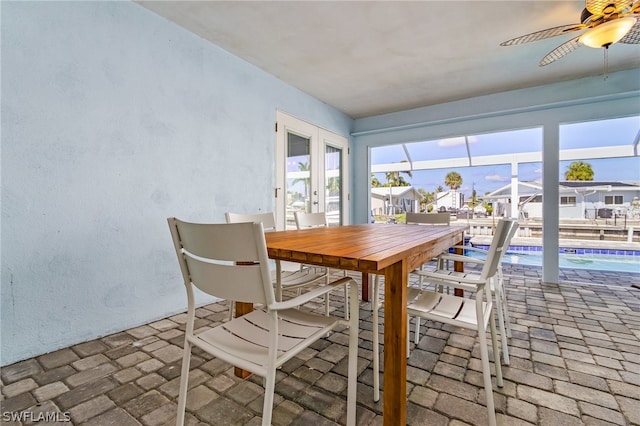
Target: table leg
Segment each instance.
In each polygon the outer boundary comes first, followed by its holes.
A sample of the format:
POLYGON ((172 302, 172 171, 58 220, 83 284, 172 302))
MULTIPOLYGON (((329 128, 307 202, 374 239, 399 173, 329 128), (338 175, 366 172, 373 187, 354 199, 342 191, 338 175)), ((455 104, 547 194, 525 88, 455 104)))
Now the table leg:
POLYGON ((384 382, 383 405, 383 425, 388 426, 406 425, 406 370, 407 308, 407 295, 408 273, 406 260, 402 260, 385 269, 384 313, 385 317, 384 332, 384 382))
POLYGON ((361 300, 367 302, 370 300, 369 279, 369 274, 365 272, 362 272, 362 286, 361 284, 362 293, 361 300))
MULTIPOLYGON (((235 302, 235 317, 238 317, 244 315, 253 311, 253 303, 241 302, 235 302)), ((234 367, 234 375, 243 379, 249 376, 251 373, 238 367, 234 367)))
MULTIPOLYGON (((455 261, 454 264, 454 271, 459 272, 464 272, 464 263, 462 262, 455 261)), ((454 288, 454 295, 457 296, 463 297, 464 295, 464 290, 456 288, 455 290, 454 288)), ((463 249, 457 248, 454 250, 455 254, 463 255, 464 253, 463 249)), ((457 244, 459 245, 464 245, 464 236, 462 241, 457 244)))

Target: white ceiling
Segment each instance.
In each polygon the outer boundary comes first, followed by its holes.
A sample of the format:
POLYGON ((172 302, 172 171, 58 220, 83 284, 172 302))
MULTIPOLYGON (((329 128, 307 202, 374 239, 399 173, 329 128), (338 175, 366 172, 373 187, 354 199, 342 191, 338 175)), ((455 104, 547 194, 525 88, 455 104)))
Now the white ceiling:
MULTIPOLYGON (((143 6, 332 106, 355 118, 381 114, 515 89, 604 74, 604 49, 592 49, 584 46, 548 66, 539 67, 538 62, 547 53, 579 33, 573 33, 527 44, 505 47, 498 46, 502 41, 546 28, 579 22, 584 1, 371 1, 137 1, 143 6)), ((609 72, 640 67, 640 45, 628 45, 617 43, 609 49, 609 72)))

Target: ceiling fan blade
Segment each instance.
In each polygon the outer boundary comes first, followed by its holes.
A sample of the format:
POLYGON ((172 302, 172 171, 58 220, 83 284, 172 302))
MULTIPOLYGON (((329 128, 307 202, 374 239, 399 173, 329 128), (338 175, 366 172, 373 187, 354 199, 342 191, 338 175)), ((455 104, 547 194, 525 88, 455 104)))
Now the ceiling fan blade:
POLYGON ((500 46, 508 46, 526 43, 541 40, 576 31, 586 28, 588 25, 580 24, 569 24, 566 25, 550 28, 525 35, 514 38, 501 43, 500 46))
POLYGON ((616 12, 620 12, 628 8, 632 5, 633 1, 631 0, 586 0, 585 2, 586 8, 592 15, 596 16, 600 16, 604 14, 610 14, 616 12), (609 8, 608 5, 613 5, 615 8, 609 8))
POLYGON ((575 50, 580 46, 579 40, 580 36, 578 36, 562 44, 550 52, 540 61, 539 65, 540 67, 545 66, 561 58, 575 50))
POLYGON ((636 16, 636 22, 626 35, 618 41, 621 43, 630 44, 640 44, 640 16, 636 16))

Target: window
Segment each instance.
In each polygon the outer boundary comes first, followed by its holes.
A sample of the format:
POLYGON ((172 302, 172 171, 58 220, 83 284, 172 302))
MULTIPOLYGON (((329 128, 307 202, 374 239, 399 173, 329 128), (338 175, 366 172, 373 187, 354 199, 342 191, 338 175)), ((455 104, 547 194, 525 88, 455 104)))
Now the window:
POLYGON ((542 195, 536 195, 538 196, 530 197, 532 196, 526 197, 524 196, 519 198, 520 202, 521 203, 527 202, 532 203, 542 203, 542 195))
POLYGON ((609 196, 605 196, 605 204, 610 205, 619 205, 623 204, 623 196, 619 195, 614 196, 608 195, 609 196))
POLYGON ((575 205, 576 203, 576 197, 574 196, 562 196, 564 197, 560 197, 560 204, 563 205, 575 205))

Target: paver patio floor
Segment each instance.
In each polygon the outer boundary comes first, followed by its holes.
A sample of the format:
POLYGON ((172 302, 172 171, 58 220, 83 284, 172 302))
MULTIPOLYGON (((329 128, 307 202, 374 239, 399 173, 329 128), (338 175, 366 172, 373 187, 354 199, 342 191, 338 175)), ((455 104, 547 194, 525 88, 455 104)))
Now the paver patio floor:
MULTIPOLYGON (((503 368, 505 387, 494 389, 499 424, 570 425, 640 425, 640 290, 631 286, 640 284, 640 274, 592 272, 562 270, 560 285, 540 283, 540 268, 505 265, 509 304, 512 316, 511 364, 503 368)), ((2 424, 153 425, 174 425, 184 330, 185 314, 180 314, 3 367, 0 372, 2 424)), ((426 323, 418 346, 412 343, 407 370, 407 423, 413 425, 481 425, 487 422, 478 343, 471 333, 438 323, 426 323)), ((281 367, 276 390, 273 425, 329 425, 345 423, 346 407, 347 334, 336 331, 281 367)), ((187 425, 259 425, 263 399, 262 378, 239 379, 233 375, 233 367, 196 350, 191 365, 187 425)), ((361 301, 357 420, 360 425, 381 425, 382 403, 373 403, 371 304, 361 301)), ((227 303, 220 302, 198 308, 196 328, 215 326, 228 318, 227 303)), ((344 304, 340 291, 332 293, 332 314, 341 316, 344 304)), ((323 312, 321 300, 307 307, 323 312)), ((410 327, 413 341, 413 321, 410 327)))

